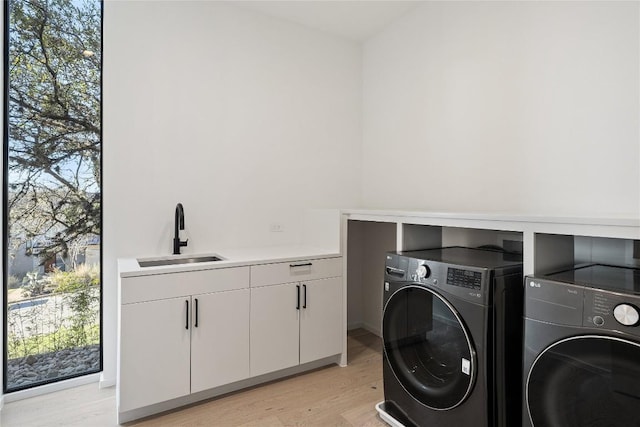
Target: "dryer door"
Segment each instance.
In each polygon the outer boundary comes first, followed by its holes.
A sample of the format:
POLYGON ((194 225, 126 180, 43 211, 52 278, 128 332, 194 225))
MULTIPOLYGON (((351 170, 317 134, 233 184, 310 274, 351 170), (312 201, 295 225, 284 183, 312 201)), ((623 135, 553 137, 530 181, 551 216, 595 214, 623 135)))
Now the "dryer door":
POLYGON ((476 373, 475 353, 468 333, 460 317, 452 305, 437 293, 424 287, 411 285, 400 289, 390 297, 384 309, 383 322, 383 339, 386 358, 395 376, 407 392, 415 399, 427 407, 438 410, 446 410, 456 407, 464 401, 471 391, 476 373))
POLYGON ((614 337, 600 336, 576 336, 554 343, 543 351, 534 362, 530 370, 526 386, 526 400, 532 424, 536 427, 640 426, 640 344, 614 337))

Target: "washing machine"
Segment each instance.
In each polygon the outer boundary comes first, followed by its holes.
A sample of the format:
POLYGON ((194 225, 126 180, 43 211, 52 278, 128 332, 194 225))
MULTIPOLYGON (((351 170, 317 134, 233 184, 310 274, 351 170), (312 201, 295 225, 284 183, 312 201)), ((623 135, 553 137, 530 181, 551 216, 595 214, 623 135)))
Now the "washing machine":
POLYGON ((428 250, 387 253, 383 297, 383 369, 384 401, 376 406, 381 417, 391 425, 442 427, 501 427, 518 425, 521 417, 522 292, 523 282, 521 255, 492 250, 458 247, 450 247, 428 250))
POLYGON ((589 264, 538 277, 525 277, 524 405, 522 425, 528 427, 640 427, 640 331, 639 324, 640 290, 640 269, 599 264, 589 264))

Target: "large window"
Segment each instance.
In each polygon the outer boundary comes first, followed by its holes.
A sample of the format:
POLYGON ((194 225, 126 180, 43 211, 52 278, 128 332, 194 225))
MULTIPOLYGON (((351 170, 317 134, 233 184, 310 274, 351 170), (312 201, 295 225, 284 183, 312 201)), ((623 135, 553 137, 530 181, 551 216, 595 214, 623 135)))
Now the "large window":
POLYGON ((4 204, 4 370, 4 391, 9 392, 102 370, 101 321, 101 222, 102 217, 101 178, 101 115, 102 3, 90 0, 7 0, 5 6, 4 204))

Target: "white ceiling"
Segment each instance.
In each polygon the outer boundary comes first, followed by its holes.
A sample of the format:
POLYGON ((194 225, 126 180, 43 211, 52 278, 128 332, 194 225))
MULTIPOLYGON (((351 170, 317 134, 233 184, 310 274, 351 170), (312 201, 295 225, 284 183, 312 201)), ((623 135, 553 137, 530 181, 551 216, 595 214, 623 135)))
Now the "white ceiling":
POLYGON ((383 29, 393 21, 418 5, 420 1, 339 0, 310 0, 276 1, 265 0, 259 1, 246 1, 236 0, 229 2, 236 6, 260 12, 270 16, 294 22, 341 37, 360 42, 370 38, 383 29))

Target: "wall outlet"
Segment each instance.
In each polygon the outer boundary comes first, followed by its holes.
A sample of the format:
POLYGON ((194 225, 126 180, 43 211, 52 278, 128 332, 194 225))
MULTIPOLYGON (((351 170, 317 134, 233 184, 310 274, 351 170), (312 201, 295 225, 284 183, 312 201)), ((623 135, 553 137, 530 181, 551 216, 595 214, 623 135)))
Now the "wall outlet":
POLYGON ((283 224, 279 223, 272 223, 269 228, 270 231, 273 232, 283 232, 284 230, 283 224))

